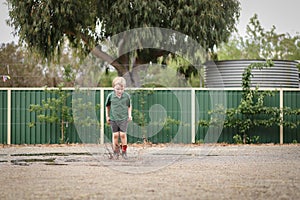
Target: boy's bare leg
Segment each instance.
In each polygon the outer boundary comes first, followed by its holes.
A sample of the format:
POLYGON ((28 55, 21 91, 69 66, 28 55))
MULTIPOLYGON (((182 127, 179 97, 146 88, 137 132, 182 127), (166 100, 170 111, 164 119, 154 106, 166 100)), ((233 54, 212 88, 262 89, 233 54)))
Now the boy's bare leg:
POLYGON ((121 141, 122 145, 127 145, 127 136, 125 132, 120 132, 121 141))
POLYGON ((113 135, 113 147, 114 151, 117 151, 116 147, 120 146, 119 145, 118 143, 119 137, 119 132, 114 132, 113 135))
POLYGON ((122 145, 122 155, 125 154, 126 156, 127 144, 127 136, 125 132, 120 132, 121 141, 122 145))

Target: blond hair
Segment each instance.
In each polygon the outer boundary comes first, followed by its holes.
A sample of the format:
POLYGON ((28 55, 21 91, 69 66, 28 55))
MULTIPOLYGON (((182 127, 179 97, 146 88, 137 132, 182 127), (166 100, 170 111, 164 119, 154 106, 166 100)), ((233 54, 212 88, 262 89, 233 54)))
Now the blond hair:
POLYGON ((122 87, 126 87, 126 80, 122 77, 117 77, 113 79, 112 83, 112 87, 115 87, 117 85, 121 85, 122 87))

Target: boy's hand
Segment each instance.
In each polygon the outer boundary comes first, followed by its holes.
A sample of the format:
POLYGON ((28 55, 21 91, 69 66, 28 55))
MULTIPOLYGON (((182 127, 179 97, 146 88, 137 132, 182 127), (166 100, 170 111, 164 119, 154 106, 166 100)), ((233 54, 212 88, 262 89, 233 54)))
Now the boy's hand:
POLYGON ((132 116, 128 116, 128 121, 132 121, 132 116))
POLYGON ((110 117, 108 117, 106 118, 107 124, 110 124, 110 117))

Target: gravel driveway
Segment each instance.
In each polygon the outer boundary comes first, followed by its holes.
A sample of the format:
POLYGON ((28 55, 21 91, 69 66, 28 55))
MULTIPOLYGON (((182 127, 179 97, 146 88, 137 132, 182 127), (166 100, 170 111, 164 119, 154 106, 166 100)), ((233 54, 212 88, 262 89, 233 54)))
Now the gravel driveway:
POLYGON ((219 145, 157 145, 147 146, 129 145, 128 150, 128 159, 108 159, 108 153, 111 145, 66 145, 4 146, 0 147, 0 168, 1 176, 0 199, 300 199, 300 145, 219 145))

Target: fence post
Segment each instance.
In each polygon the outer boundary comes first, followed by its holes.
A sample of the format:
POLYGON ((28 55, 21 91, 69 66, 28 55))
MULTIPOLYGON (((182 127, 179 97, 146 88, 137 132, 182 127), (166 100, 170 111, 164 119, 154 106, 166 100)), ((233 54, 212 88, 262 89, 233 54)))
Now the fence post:
POLYGON ((105 109, 104 94, 104 90, 102 87, 100 90, 100 106, 101 104, 100 109, 100 144, 104 144, 104 126, 105 124, 104 119, 105 109))
POLYGON ((7 144, 10 145, 11 143, 11 89, 7 89, 7 144))
POLYGON ((196 111, 195 100, 196 102, 195 95, 195 89, 191 89, 191 142, 194 143, 195 143, 195 139, 196 135, 195 126, 196 111))
MULTIPOLYGON (((283 104, 284 106, 283 97, 283 88, 280 88, 280 121, 282 122, 283 120, 283 116, 284 118, 283 113, 283 104)), ((281 122, 280 126, 280 144, 283 144, 283 124, 281 122)))

